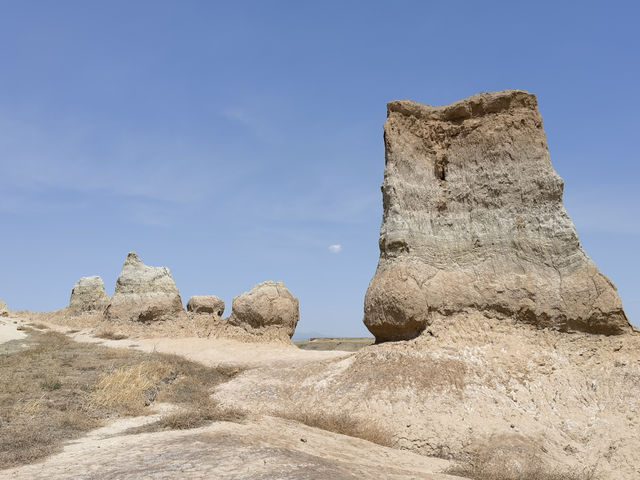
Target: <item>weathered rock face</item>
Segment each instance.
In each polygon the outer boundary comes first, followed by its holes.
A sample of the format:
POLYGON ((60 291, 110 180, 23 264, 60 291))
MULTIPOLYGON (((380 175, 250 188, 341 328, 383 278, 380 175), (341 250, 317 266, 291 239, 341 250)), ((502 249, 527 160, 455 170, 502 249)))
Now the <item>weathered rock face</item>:
POLYGON ((88 277, 82 277, 73 287, 70 298, 69 307, 70 312, 77 315, 85 313, 102 313, 109 304, 110 300, 105 291, 102 279, 98 276, 92 276, 88 277))
POLYGON ((0 299, 0 316, 5 317, 9 316, 9 310, 6 304, 0 299))
POLYGON ((581 248, 575 229, 562 204, 563 182, 551 165, 541 119, 535 96, 523 91, 512 90, 476 95, 447 106, 433 107, 407 101, 390 102, 384 130, 386 164, 383 185, 383 218, 379 240, 380 256, 378 267, 366 293, 364 323, 379 341, 413 338, 425 329, 433 312, 448 315, 458 312, 480 311, 495 316, 509 317, 541 327, 609 334, 626 333, 630 328, 614 285, 597 268, 581 248))
POLYGON ((106 318, 110 320, 119 320, 149 322, 175 319, 186 315, 178 290, 169 270, 167 267, 153 267, 144 265, 135 252, 130 252, 127 257, 117 281, 114 294, 105 312, 106 318))
POLYGON ((225 304, 223 300, 216 296, 192 296, 187 303, 187 311, 199 314, 214 314, 220 317, 223 315, 225 308, 225 304))
POLYGON ((285 286, 282 282, 266 281, 255 286, 250 290, 234 298, 232 302, 232 313, 229 319, 229 324, 240 326, 247 326, 254 329, 267 328, 275 328, 284 330, 289 337, 293 336, 299 317, 299 302, 285 286))

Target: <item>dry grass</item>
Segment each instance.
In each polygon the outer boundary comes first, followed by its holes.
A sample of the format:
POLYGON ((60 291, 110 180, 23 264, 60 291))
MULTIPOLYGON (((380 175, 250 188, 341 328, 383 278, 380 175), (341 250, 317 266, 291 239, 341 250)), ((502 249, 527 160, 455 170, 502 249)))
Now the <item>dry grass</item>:
POLYGON ((28 325, 34 328, 42 330, 47 330, 49 327, 46 325, 42 323, 29 323, 28 325))
POLYGON ((121 333, 117 333, 114 331, 110 329, 102 329, 95 334, 95 337, 104 339, 115 340, 120 340, 128 338, 127 335, 121 333))
POLYGON ((312 339, 301 341, 294 341, 293 343, 299 348, 304 350, 325 351, 357 351, 374 343, 375 339, 371 338, 310 338, 312 339))
POLYGON ((201 427, 215 421, 240 422, 245 418, 245 413, 239 410, 229 409, 224 408, 218 405, 212 400, 208 398, 199 403, 191 405, 185 409, 165 415, 158 421, 139 427, 129 429, 126 433, 133 434, 153 432, 168 430, 176 430, 189 429, 201 427))
POLYGON ((364 382, 375 385, 375 389, 384 388, 390 390, 408 388, 430 391, 430 390, 441 391, 448 390, 457 392, 461 396, 466 384, 467 365, 458 359, 434 358, 428 355, 415 355, 410 353, 387 351, 382 356, 376 349, 359 353, 358 361, 351 364, 344 373, 345 377, 357 379, 358 383, 364 382))
POLYGON ((392 446, 393 442, 391 433, 386 430, 376 423, 368 421, 363 421, 344 413, 313 412, 309 411, 299 410, 293 408, 288 412, 279 414, 280 417, 294 420, 309 426, 340 434, 359 438, 384 446, 392 446))
POLYGON ((506 457, 493 457, 484 453, 480 454, 474 454, 470 460, 458 464, 448 469, 446 473, 476 480, 597 480, 596 470, 592 467, 585 467, 579 471, 548 467, 538 458, 531 456, 519 461, 506 457))
POLYGON ((89 404, 96 407, 118 412, 123 415, 138 415, 142 413, 144 408, 155 401, 160 382, 167 381, 173 373, 171 365, 161 360, 150 360, 133 365, 120 367, 111 372, 100 377, 95 385, 94 390, 89 396, 89 404))
MULTIPOLYGON (((88 343, 78 343, 59 333, 28 330, 28 338, 0 345, 0 453, 0 469, 32 462, 59 450, 65 441, 82 436, 86 432, 102 424, 106 418, 116 415, 135 415, 149 412, 144 408, 157 400, 177 403, 193 409, 208 397, 214 386, 226 381, 236 372, 212 369, 172 355, 150 354, 126 349, 115 349, 88 343), (18 342, 28 347, 23 349, 18 342)), ((176 419, 172 423, 187 425, 188 419, 176 419)), ((216 419, 208 413, 203 417, 216 419)))

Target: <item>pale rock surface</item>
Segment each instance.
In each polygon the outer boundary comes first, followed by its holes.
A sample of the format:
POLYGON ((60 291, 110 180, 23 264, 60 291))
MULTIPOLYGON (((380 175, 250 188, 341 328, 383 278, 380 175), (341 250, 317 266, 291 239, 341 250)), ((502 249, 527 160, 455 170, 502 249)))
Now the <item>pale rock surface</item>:
POLYGON ((223 315, 225 308, 225 304, 223 300, 216 296, 210 295, 211 296, 200 295, 196 296, 192 296, 187 303, 187 311, 199 314, 214 314, 220 317, 223 315))
POLYGON ((266 329, 275 329, 283 331, 291 339, 299 319, 299 302, 282 282, 266 281, 255 286, 249 291, 235 297, 232 302, 232 313, 229 319, 229 324, 255 330, 266 329))
POLYGON ((167 267, 155 267, 144 265, 135 252, 130 252, 125 260, 120 274, 117 280, 114 294, 105 312, 106 320, 115 321, 137 321, 145 323, 159 321, 184 319, 186 315, 178 289, 167 267))
POLYGON ((92 276, 88 277, 82 277, 74 286, 71 293, 69 305, 69 310, 72 314, 95 313, 102 313, 109 304, 110 300, 105 291, 103 280, 98 276, 92 276))
POLYGON ((358 439, 335 434, 282 419, 265 417, 245 420, 241 423, 213 422, 207 427, 130 435, 125 430, 149 417, 118 419, 112 424, 93 431, 86 437, 69 442, 61 453, 52 455, 37 463, 4 470, 2 479, 52 480, 69 479, 102 480, 107 479, 130 480, 146 479, 163 480, 185 479, 222 480, 414 480, 462 480, 440 472, 448 466, 449 462, 380 446, 358 439))
MULTIPOLYGON (((365 424, 378 425, 389 433, 392 447, 441 458, 466 460, 475 451, 493 464, 539 467, 545 472, 554 472, 547 478, 566 478, 562 472, 574 472, 577 478, 595 478, 602 480, 636 480, 640 478, 640 450, 637 445, 640 425, 640 337, 638 333, 615 336, 595 335, 583 332, 568 334, 550 329, 535 329, 516 320, 490 318, 476 312, 449 316, 435 314, 428 333, 408 341, 390 342, 364 347, 358 352, 320 361, 291 365, 272 365, 265 362, 218 387, 214 396, 221 404, 276 416, 294 412, 304 413, 311 418, 330 417, 338 412, 365 424), (588 475, 593 467, 596 473, 594 477, 588 475)), ((515 475, 507 478, 535 478, 515 475)))
POLYGON ((563 182, 551 165, 544 131, 535 96, 519 89, 475 95, 447 106, 432 107, 405 100, 389 102, 384 132, 386 166, 382 188, 383 218, 379 240, 380 254, 379 265, 366 293, 364 323, 379 341, 406 339, 419 335, 430 323, 435 313, 447 315, 477 311, 500 318, 511 318, 540 327, 610 334, 629 332, 630 328, 615 287, 597 268, 581 247, 574 227, 562 204, 563 182))
POLYGON ((5 317, 7 317, 9 314, 9 310, 6 304, 0 299, 0 316, 5 317))

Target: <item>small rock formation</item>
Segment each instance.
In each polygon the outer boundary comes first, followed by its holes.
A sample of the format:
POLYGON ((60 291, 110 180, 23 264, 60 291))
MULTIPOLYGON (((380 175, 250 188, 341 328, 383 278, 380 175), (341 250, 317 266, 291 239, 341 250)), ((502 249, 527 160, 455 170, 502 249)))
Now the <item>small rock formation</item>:
POLYGON ((450 315, 460 312, 482 312, 497 318, 511 318, 541 327, 609 334, 628 332, 630 328, 614 284, 601 273, 581 248, 575 229, 562 203, 563 182, 551 165, 544 131, 535 96, 519 89, 475 95, 447 106, 432 107, 405 100, 389 102, 384 129, 385 169, 383 186, 383 219, 379 239, 380 257, 377 269, 366 293, 364 323, 379 341, 406 339, 419 335, 429 324, 433 314, 450 315))
POLYGON ((283 330, 291 339, 299 319, 299 302, 285 286, 282 282, 266 281, 255 286, 249 291, 235 297, 232 302, 232 313, 228 320, 230 324, 246 328, 255 329, 272 328, 283 330))
POLYGON ((110 300, 105 291, 103 280, 98 276, 91 276, 89 277, 82 277, 74 286, 71 293, 69 305, 69 310, 72 314, 79 315, 85 313, 102 313, 109 304, 110 300))
POLYGON ((214 314, 220 317, 223 315, 225 308, 225 304, 223 300, 216 296, 206 296, 192 296, 187 303, 187 311, 197 314, 214 314))
POLYGON ((0 299, 0 317, 8 317, 9 315, 9 310, 6 304, 0 299))
POLYGON ((147 322, 178 319, 186 316, 179 292, 168 268, 164 267, 153 267, 143 264, 135 252, 130 252, 126 258, 116 284, 114 295, 105 311, 105 315, 108 320, 117 320, 147 322))

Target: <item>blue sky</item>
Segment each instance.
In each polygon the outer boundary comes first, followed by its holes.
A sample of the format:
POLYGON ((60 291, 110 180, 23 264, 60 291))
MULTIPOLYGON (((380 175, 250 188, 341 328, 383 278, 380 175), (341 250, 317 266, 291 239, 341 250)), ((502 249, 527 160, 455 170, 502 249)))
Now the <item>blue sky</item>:
POLYGON ((0 296, 12 309, 51 310, 65 306, 74 283, 83 275, 102 275, 110 294, 127 251, 136 250, 146 264, 169 266, 185 301, 193 294, 215 294, 226 300, 229 314, 232 297, 267 279, 282 280, 300 300, 301 321, 297 330, 335 335, 366 335, 362 321, 363 296, 377 265, 383 159, 382 129, 388 100, 407 98, 432 105, 445 104, 481 91, 521 88, 537 94, 554 166, 565 181, 565 202, 586 251, 617 286, 633 324, 640 325, 640 269, 639 116, 640 40, 637 26, 640 10, 636 2, 542 2, 210 1, 0 1, 0 296))

